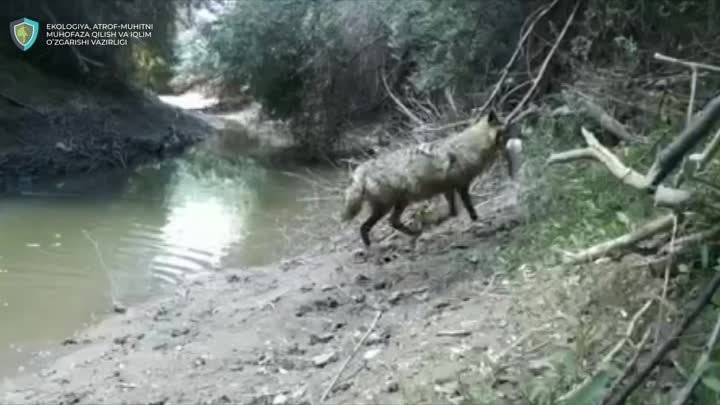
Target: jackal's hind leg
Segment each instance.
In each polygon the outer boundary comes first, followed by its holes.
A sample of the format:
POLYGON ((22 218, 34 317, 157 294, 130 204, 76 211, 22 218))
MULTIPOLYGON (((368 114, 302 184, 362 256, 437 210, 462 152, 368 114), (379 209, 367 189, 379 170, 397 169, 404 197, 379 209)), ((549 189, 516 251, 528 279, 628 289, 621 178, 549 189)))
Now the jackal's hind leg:
POLYGON ((370 217, 362 224, 360 229, 361 237, 365 247, 369 247, 371 243, 369 237, 369 233, 376 223, 389 211, 388 207, 379 205, 371 205, 372 209, 370 217))
POLYGON ((469 184, 459 187, 457 190, 463 204, 468 213, 471 220, 475 221, 479 218, 474 208, 469 192, 469 184))
POLYGON ((393 228, 410 236, 416 236, 420 235, 421 231, 411 229, 405 225, 401 221, 401 216, 404 210, 408 205, 405 203, 397 203, 394 207, 389 219, 390 223, 393 228))
POLYGON ((448 204, 448 215, 449 217, 453 217, 457 216, 457 210, 455 200, 454 190, 450 190, 450 191, 444 193, 445 198, 448 204))

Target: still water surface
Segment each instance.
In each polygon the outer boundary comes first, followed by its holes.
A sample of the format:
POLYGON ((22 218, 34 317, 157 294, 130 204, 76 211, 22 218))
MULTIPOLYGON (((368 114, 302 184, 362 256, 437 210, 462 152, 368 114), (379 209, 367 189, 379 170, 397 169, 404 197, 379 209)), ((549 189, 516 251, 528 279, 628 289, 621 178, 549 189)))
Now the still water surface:
MULTIPOLYGON (((29 357, 28 352, 52 346, 77 330, 107 314, 114 299, 128 305, 171 290, 179 284, 218 270, 230 259, 233 266, 263 265, 300 251, 313 241, 297 230, 306 228, 314 217, 326 218, 328 209, 335 209, 336 201, 319 198, 315 180, 308 182, 296 174, 264 167, 250 161, 226 161, 201 150, 185 157, 141 168, 129 174, 99 174, 36 186, 23 192, 0 196, 0 376, 12 374, 29 357)), ((321 180, 332 182, 337 173, 314 173, 321 180)))

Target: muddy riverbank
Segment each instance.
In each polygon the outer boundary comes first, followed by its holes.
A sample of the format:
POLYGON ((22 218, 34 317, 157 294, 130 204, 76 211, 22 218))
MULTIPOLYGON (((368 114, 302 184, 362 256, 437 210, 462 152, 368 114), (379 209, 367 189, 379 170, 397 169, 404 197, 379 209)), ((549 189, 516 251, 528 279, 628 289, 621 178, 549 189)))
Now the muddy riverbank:
POLYGON ((212 133, 213 128, 197 115, 163 103, 157 97, 142 91, 121 86, 100 88, 83 83, 74 83, 50 76, 21 61, 14 60, 5 63, 0 71, 0 182, 0 191, 12 189, 19 184, 31 183, 41 178, 128 168, 141 163, 176 155, 212 133))
POLYGON ((494 252, 507 240, 519 216, 514 202, 516 189, 496 184, 497 197, 480 205, 483 219, 475 224, 462 217, 427 231, 414 246, 384 225, 376 231, 385 240, 366 256, 357 250, 356 226, 342 228, 316 252, 267 266, 239 268, 230 265, 216 274, 182 285, 175 294, 138 306, 67 338, 47 358, 35 360, 22 375, 5 381, 0 387, 2 401, 10 403, 137 403, 156 404, 187 403, 242 403, 249 404, 318 403, 330 385, 335 385, 327 395, 329 403, 404 403, 426 395, 455 399, 461 395, 457 379, 477 371, 479 357, 507 346, 518 330, 505 316, 511 301, 502 292, 504 285, 502 277, 494 273, 494 252), (345 370, 336 378, 344 362, 352 356, 345 370), (353 356, 354 347, 366 335, 365 340, 353 356), (367 332, 379 312, 381 318, 367 332))

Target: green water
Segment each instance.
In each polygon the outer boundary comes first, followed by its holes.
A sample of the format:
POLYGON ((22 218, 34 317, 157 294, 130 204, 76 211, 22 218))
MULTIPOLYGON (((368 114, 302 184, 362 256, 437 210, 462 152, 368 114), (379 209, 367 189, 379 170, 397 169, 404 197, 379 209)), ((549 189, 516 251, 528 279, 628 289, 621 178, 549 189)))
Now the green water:
POLYGON ((32 356, 28 353, 53 347, 77 330, 108 314, 115 299, 128 306, 156 295, 171 292, 179 285, 231 265, 236 267, 267 264, 302 250, 319 241, 306 237, 315 217, 327 218, 327 209, 335 209, 337 201, 318 197, 317 181, 333 181, 334 173, 295 174, 263 167, 250 161, 227 161, 206 153, 193 153, 182 158, 140 168, 130 173, 98 174, 52 182, 0 197, 0 376, 12 374, 32 356), (315 180, 302 180, 310 175, 315 180))

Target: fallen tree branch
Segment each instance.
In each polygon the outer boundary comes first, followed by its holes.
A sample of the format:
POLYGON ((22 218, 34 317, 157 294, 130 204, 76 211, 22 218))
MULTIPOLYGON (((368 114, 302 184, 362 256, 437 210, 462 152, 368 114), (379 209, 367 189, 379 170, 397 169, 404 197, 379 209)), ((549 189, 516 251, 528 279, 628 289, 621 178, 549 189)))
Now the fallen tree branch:
POLYGON ((675 345, 680 337, 697 318, 705 307, 710 303, 713 296, 720 286, 720 272, 717 272, 712 279, 705 290, 687 315, 682 321, 672 332, 669 338, 653 352, 649 362, 615 395, 611 395, 608 400, 603 402, 603 405, 624 405, 631 394, 642 384, 652 371, 675 345))
POLYGON ((514 116, 520 113, 524 107, 524 106, 533 94, 539 84, 550 61, 554 55, 573 21, 580 4, 580 1, 576 1, 571 13, 557 39, 542 64, 538 73, 534 79, 531 87, 521 100, 520 102, 507 117, 507 121, 509 122, 513 121, 514 116))
POLYGON ((682 161, 684 156, 704 138, 708 135, 710 129, 720 117, 720 95, 711 100, 705 108, 693 122, 670 144, 661 151, 647 176, 650 184, 650 188, 656 188, 682 161))
POLYGON ((655 52, 654 57, 657 60, 680 65, 688 67, 692 69, 703 69, 712 71, 720 73, 720 67, 708 64, 696 62, 689 61, 672 57, 655 52))
POLYGON ((640 143, 641 139, 633 135, 627 130, 625 126, 618 121, 601 107, 597 104, 588 96, 576 90, 573 91, 578 95, 579 100, 583 106, 586 113, 599 124, 602 128, 616 136, 616 137, 629 143, 640 143))
POLYGON ((681 405, 685 404, 706 370, 711 355, 716 345, 718 338, 720 335, 720 315, 719 313, 718 318, 707 342, 693 372, 693 373, 687 383, 677 395, 671 405, 681 405))
POLYGON ((547 164, 552 164, 567 163, 573 161, 586 159, 591 160, 597 160, 596 156, 591 148, 581 148, 562 152, 555 153, 550 156, 547 161, 547 164))
POLYGON ((611 240, 596 245, 574 254, 567 252, 563 262, 570 264, 577 264, 583 262, 589 262, 606 255, 612 251, 627 247, 668 229, 673 225, 673 221, 674 215, 671 214, 654 219, 632 232, 611 240))
POLYGON ((358 342, 351 353, 342 365, 333 379, 331 383, 327 388, 321 397, 319 402, 324 402, 327 398, 336 384, 339 379, 341 375, 347 367, 350 361, 352 360, 374 329, 382 315, 383 311, 379 310, 376 314, 374 319, 365 334, 358 342))
MULTIPOLYGON (((604 164, 611 173, 625 184, 639 190, 651 190, 650 182, 647 176, 643 175, 631 168, 626 166, 622 161, 607 148, 599 142, 592 132, 582 126, 581 131, 589 147, 554 154, 550 156, 547 162, 550 164, 555 163, 565 163, 573 160, 584 159, 594 159, 604 164)), ((685 190, 663 186, 659 186, 655 191, 654 199, 657 206, 676 208, 680 208, 691 201, 693 194, 685 190)))
POLYGON ((720 235, 720 225, 717 225, 711 228, 701 231, 679 238, 672 243, 669 243, 661 248, 659 252, 661 255, 668 254, 677 254, 687 250, 689 248, 714 237, 720 235))

